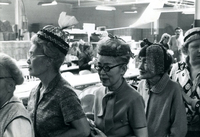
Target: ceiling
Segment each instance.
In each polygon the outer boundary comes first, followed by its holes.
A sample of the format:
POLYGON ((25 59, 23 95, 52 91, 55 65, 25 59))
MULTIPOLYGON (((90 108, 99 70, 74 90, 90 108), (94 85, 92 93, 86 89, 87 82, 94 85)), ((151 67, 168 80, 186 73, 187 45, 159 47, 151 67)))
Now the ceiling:
MULTIPOLYGON (((90 7, 94 7, 98 5, 116 6, 131 5, 133 5, 149 3, 154 0, 56 0, 57 2, 57 3, 70 5, 74 8, 79 8, 90 7)), ((165 2, 165 6, 172 7, 185 8, 185 7, 189 8, 190 7, 194 7, 194 1, 196 0, 160 0, 165 2)), ((51 2, 54 0, 37 0, 37 1, 42 3, 45 2, 51 2)))

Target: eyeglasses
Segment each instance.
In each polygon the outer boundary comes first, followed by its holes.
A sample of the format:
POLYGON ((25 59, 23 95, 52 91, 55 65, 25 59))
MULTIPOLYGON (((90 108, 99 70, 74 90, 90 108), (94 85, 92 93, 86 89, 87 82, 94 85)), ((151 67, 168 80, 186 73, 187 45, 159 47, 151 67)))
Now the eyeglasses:
POLYGON ((47 56, 45 55, 34 55, 31 53, 29 53, 29 59, 32 59, 37 56, 47 56))
POLYGON ((124 65, 124 63, 122 64, 118 64, 114 66, 109 67, 111 66, 101 66, 95 65, 95 69, 100 72, 102 69, 106 72, 108 72, 113 68, 117 67, 118 66, 124 65))
POLYGON ((11 77, 0 77, 0 79, 13 78, 11 77))

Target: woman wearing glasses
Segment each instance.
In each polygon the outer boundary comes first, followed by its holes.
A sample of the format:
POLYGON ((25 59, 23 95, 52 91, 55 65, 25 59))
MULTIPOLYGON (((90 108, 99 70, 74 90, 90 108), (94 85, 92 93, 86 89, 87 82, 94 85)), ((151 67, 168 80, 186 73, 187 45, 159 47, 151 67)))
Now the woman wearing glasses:
POLYGON ((135 89, 130 86, 123 77, 127 69, 127 65, 132 54, 129 45, 124 42, 123 40, 116 37, 110 36, 109 38, 105 38, 99 42, 98 47, 98 52, 97 63, 95 67, 98 72, 101 81, 103 86, 98 89, 95 93, 94 110, 94 119, 96 127, 101 131, 100 134, 106 134, 103 136, 114 137, 125 137, 130 136, 145 137, 149 136, 147 134, 146 121, 144 109, 144 103, 142 97, 137 93, 135 89))
POLYGON ((87 137, 90 132, 90 128, 84 113, 81 107, 80 102, 76 94, 65 79, 61 75, 59 70, 64 60, 69 48, 68 44, 65 41, 65 33, 61 27, 55 27, 51 25, 47 25, 35 35, 31 38, 32 44, 30 50, 29 49, 30 56, 27 62, 29 65, 29 74, 38 78, 41 80, 40 84, 32 90, 29 97, 28 106, 28 111, 30 112, 32 120, 33 120, 35 133, 37 137, 76 137, 74 136, 87 137))

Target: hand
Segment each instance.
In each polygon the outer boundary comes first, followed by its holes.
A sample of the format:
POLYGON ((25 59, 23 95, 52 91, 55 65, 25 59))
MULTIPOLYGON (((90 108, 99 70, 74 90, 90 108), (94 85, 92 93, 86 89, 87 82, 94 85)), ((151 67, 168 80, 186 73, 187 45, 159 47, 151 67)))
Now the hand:
POLYGON ((103 132, 96 128, 93 129, 96 131, 91 131, 91 136, 94 137, 107 137, 103 132), (95 133, 96 133, 96 134, 95 135, 95 133))

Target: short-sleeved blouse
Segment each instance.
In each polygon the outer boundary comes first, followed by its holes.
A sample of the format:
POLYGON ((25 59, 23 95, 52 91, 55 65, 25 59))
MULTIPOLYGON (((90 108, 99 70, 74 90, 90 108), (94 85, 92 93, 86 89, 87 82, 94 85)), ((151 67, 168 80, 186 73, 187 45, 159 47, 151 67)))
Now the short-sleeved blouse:
POLYGON ((117 90, 113 92, 115 94, 107 98, 108 94, 106 93, 108 89, 102 86, 95 92, 94 113, 94 118, 97 128, 104 132, 108 137, 118 137, 133 136, 134 134, 134 129, 137 129, 146 127, 146 118, 144 110, 144 102, 142 96, 139 95, 134 88, 132 88, 125 80, 122 84, 117 90), (105 104, 105 100, 107 100, 108 98, 107 104, 105 104))
POLYGON ((85 115, 81 107, 80 101, 77 96, 76 94, 66 81, 62 78, 60 74, 58 74, 50 83, 48 87, 44 92, 43 96, 39 101, 39 95, 40 91, 39 91, 42 85, 42 83, 41 83, 31 91, 29 98, 28 104, 28 108, 27 108, 31 115, 31 119, 32 119, 34 125, 35 135, 38 137, 54 137, 71 129, 71 125, 70 122, 77 120, 83 117, 85 117, 85 115))

